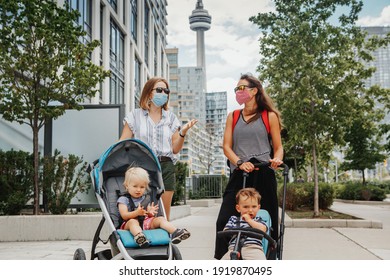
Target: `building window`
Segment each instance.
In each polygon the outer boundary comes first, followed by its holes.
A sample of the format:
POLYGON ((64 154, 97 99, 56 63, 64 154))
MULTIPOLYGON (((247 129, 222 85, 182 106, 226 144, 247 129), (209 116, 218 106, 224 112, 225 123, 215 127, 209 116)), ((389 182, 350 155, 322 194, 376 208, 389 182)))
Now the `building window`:
POLYGON ((161 50, 161 76, 164 76, 165 72, 164 69, 165 71, 164 66, 164 50, 161 50))
POLYGON ((122 104, 124 101, 124 36, 117 25, 111 20, 110 33, 110 68, 111 72, 110 89, 110 104, 122 104))
POLYGON ((134 103, 136 108, 138 108, 141 94, 141 64, 138 58, 136 57, 135 56, 134 63, 134 103))
POLYGON ((114 10, 116 13, 117 11, 117 0, 110 0, 108 1, 111 6, 114 10))
POLYGON ((131 32, 133 40, 137 43, 137 32, 138 24, 137 26, 138 18, 138 13, 137 8, 138 10, 137 0, 131 0, 131 32))
POLYGON ((111 74, 110 81, 110 104, 123 104, 124 102, 124 83, 117 75, 113 74, 111 74))
POLYGON ((68 0, 69 5, 72 10, 78 10, 80 14, 79 18, 78 19, 77 24, 82 27, 86 34, 83 38, 83 43, 91 42, 92 40, 92 14, 91 16, 92 10, 92 0, 68 0))
POLYGON ((145 8, 144 28, 144 58, 146 65, 149 65, 149 26, 149 16, 150 10, 147 2, 149 1, 145 0, 145 8))

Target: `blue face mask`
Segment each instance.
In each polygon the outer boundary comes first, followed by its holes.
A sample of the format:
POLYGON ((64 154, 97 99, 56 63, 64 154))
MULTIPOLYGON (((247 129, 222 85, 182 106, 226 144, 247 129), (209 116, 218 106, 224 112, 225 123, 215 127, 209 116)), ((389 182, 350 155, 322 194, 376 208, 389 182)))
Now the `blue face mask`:
POLYGON ((168 100, 168 95, 164 93, 155 93, 153 98, 152 101, 157 107, 160 107, 164 105, 168 100))

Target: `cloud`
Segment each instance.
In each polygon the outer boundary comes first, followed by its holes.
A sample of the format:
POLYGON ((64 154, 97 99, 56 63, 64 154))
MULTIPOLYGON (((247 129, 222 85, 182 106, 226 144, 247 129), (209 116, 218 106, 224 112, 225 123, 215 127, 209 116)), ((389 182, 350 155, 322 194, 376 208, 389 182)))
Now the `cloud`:
POLYGON ((362 26, 390 26, 390 5, 385 7, 384 7, 379 17, 366 16, 359 19, 357 23, 362 26))

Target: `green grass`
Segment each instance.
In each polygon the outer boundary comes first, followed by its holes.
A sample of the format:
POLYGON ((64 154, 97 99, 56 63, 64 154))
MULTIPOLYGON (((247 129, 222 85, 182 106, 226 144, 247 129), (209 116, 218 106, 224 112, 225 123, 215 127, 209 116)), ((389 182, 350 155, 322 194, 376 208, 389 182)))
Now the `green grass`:
POLYGON ((313 210, 306 208, 301 208, 294 211, 286 210, 286 213, 290 218, 295 219, 310 219, 314 218, 319 219, 359 219, 359 218, 346 214, 333 211, 329 209, 323 210, 321 208, 319 212, 320 216, 318 217, 314 217, 314 210, 313 210))

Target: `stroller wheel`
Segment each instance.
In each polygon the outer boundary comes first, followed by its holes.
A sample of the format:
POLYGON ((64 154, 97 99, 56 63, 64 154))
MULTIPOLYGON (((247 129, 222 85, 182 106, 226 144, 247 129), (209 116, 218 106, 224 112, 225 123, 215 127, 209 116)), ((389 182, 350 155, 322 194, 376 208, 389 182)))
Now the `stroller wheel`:
POLYGON ((173 259, 176 260, 182 260, 182 257, 180 252, 177 246, 176 245, 172 245, 173 259))
POLYGON ((79 248, 75 251, 73 258, 73 260, 86 260, 86 255, 83 249, 79 248))

